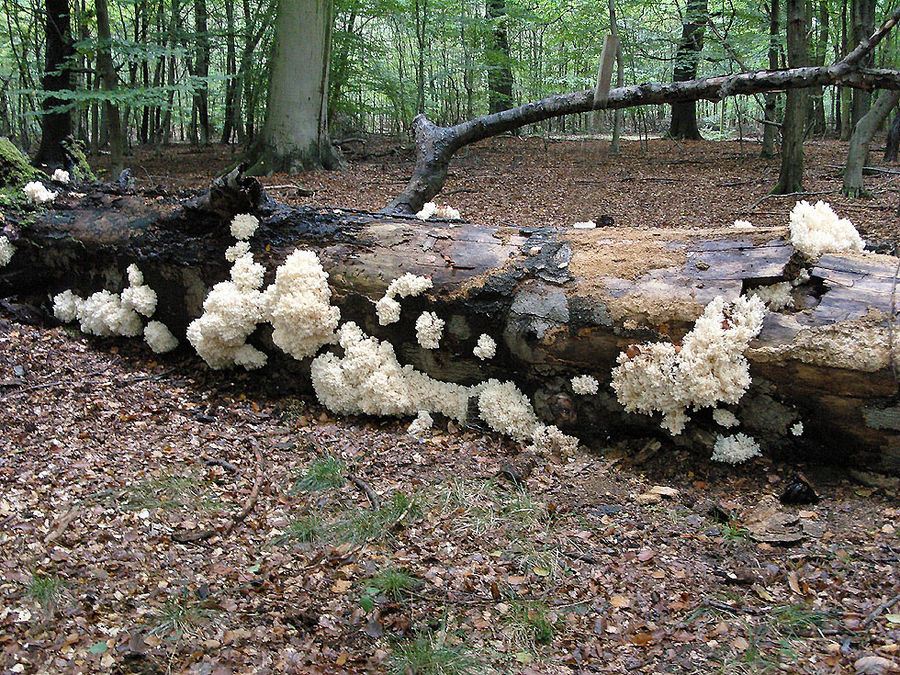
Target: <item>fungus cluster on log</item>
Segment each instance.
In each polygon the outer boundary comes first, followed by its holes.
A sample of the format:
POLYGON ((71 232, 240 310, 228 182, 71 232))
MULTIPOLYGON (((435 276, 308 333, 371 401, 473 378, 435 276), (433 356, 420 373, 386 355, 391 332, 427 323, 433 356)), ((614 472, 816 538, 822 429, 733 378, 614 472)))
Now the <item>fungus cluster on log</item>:
MULTIPOLYGON (((110 287, 109 294, 149 285, 158 297, 154 319, 175 336, 200 334, 219 348, 199 352, 214 366, 267 364, 272 378, 312 372, 311 385, 324 404, 336 412, 416 416, 413 432, 422 435, 434 413, 460 421, 479 416, 484 424, 545 452, 570 453, 580 438, 654 433, 662 420, 675 443, 703 448, 720 460, 735 461, 761 450, 843 460, 890 471, 900 468, 900 411, 892 368, 891 320, 897 258, 854 251, 808 256, 791 244, 788 227, 655 232, 621 229, 486 228, 463 223, 412 223, 387 216, 292 208, 269 200, 260 186, 238 175, 188 204, 102 187, 80 199, 65 191, 27 230, 8 226, 4 234, 18 251, 0 277, 3 290, 28 287, 54 294, 70 288, 79 293, 110 287), (685 391, 668 392, 678 405, 642 398, 616 398, 614 369, 642 362, 685 391), (260 225, 254 233, 240 227, 235 234, 253 237, 254 245, 231 238, 232 208, 249 204, 260 225), (126 284, 128 266, 136 263, 148 281, 126 284), (734 332, 731 349, 712 347, 734 332), (722 433, 739 424, 739 435, 722 433)), ((144 329, 148 344, 172 344, 151 322, 144 329)))

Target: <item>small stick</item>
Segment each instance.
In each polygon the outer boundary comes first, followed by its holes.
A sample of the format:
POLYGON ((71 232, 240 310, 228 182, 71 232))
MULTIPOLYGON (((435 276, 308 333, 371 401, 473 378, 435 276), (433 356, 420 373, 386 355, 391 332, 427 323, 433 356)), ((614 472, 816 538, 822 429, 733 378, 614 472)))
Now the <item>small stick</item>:
POLYGON ((368 483, 356 475, 351 474, 346 477, 351 482, 364 493, 370 503, 371 507, 375 510, 380 510, 380 501, 377 495, 368 483))
POLYGON ((81 510, 79 506, 74 506, 67 512, 62 517, 54 530, 46 535, 43 541, 45 545, 50 545, 60 538, 68 527, 77 517, 81 510))
POLYGON ((771 198, 805 196, 811 196, 831 194, 839 191, 837 188, 832 190, 816 192, 797 192, 782 194, 767 194, 752 204, 750 208, 751 210, 764 201, 771 198))

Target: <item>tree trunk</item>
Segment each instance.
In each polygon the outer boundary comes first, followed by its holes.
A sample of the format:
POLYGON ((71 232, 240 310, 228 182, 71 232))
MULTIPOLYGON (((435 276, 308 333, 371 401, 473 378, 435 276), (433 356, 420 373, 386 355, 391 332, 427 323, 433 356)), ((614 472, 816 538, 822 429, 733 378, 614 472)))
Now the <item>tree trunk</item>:
MULTIPOLYGON (((609 92, 606 108, 615 109, 635 106, 707 99, 716 101, 732 95, 751 94, 838 83, 869 88, 900 89, 900 71, 867 69, 858 71, 859 59, 876 47, 900 19, 900 9, 897 9, 876 32, 839 61, 827 67, 806 67, 774 72, 762 71, 669 84, 647 83, 614 89, 609 92)), ((501 133, 560 116, 591 111, 594 106, 594 89, 557 95, 496 114, 488 115, 450 127, 438 127, 421 114, 412 121, 416 136, 416 163, 408 186, 386 207, 385 212, 413 214, 442 189, 453 153, 469 144, 501 133)))
MULTIPOLYGON (((851 24, 853 28, 853 40, 859 42, 872 32, 875 24, 875 18, 876 0, 851 0, 851 24)), ((852 96, 851 111, 851 126, 854 127, 868 111, 871 104, 871 92, 865 91, 854 91, 852 96)), ((871 67, 874 62, 874 53, 869 53, 861 63, 861 67, 871 67)))
POLYGON ((279 172, 294 173, 312 168, 338 168, 341 164, 340 156, 330 142, 327 127, 328 72, 332 13, 331 0, 279 0, 277 10, 275 36, 266 118, 262 136, 253 153, 255 161, 252 172, 259 174, 279 172))
MULTIPOLYGON (((698 66, 703 44, 703 36, 708 17, 707 0, 687 0, 681 37, 677 50, 673 78, 673 82, 686 82, 697 79, 698 66)), ((672 116, 668 136, 677 139, 703 140, 697 125, 696 101, 681 101, 672 104, 672 116)))
MULTIPOLYGON (((234 172, 205 194, 187 202, 160 201, 157 196, 96 191, 79 202, 75 195, 64 195, 31 226, 7 230, 18 252, 0 274, 0 293, 34 294, 37 302, 68 287, 83 295, 109 286, 111 279, 122 279, 127 264, 136 263, 159 298, 157 315, 183 342, 185 325, 198 314, 209 287, 229 276, 223 252, 234 241, 227 230, 231 213, 253 211, 262 223, 252 241, 256 259, 271 271, 296 246, 316 251, 322 262, 342 321, 354 321, 368 333, 393 344, 400 359, 438 379, 473 384, 491 377, 514 381, 532 397, 539 417, 589 441, 595 435, 605 444, 626 434, 663 435, 657 417, 625 413, 608 384, 619 353, 647 340, 678 340, 689 330, 707 303, 720 294, 731 301, 750 287, 796 277, 799 264, 811 269, 812 278, 793 289, 795 308, 767 314, 761 333, 746 352, 754 382, 734 409, 745 433, 753 435, 768 453, 820 461, 837 461, 894 472, 900 471, 900 408, 891 361, 889 318, 896 257, 825 255, 815 263, 805 262, 784 239, 785 228, 761 228, 750 234, 669 230, 559 231, 552 228, 497 228, 463 224, 455 227, 324 209, 293 208, 268 200, 258 184, 234 172), (372 307, 390 281, 405 272, 430 276, 435 286, 426 296, 404 301, 402 322, 380 327, 372 307), (438 351, 422 350, 415 339, 414 318, 427 309, 447 319, 448 327, 438 351), (601 383, 599 396, 574 396, 570 386, 572 376, 590 373, 601 383), (493 336, 499 345, 495 359, 480 362, 471 352, 481 332, 493 336), (806 429, 801 437, 788 431, 799 420, 806 429)), ((279 356, 262 329, 253 340, 270 353, 270 365, 261 377, 295 388, 304 386, 307 364, 279 356)), ((693 421, 673 442, 708 450, 718 432, 708 409, 690 413, 693 421)))
POLYGON ((199 132, 198 144, 205 146, 209 144, 211 136, 209 113, 209 81, 210 44, 208 29, 208 13, 206 0, 193 0, 194 7, 196 38, 196 47, 194 60, 195 76, 201 80, 194 92, 194 107, 196 112, 199 132))
MULTIPOLYGON (((622 48, 618 29, 615 6, 615 0, 609 0, 608 3, 610 22, 610 33, 617 38, 616 63, 617 67, 616 78, 616 87, 621 88, 624 84, 624 68, 622 48)), ((616 109, 614 113, 614 122, 610 147, 610 153, 614 155, 619 153, 619 142, 623 124, 623 113, 621 109, 616 109)))
MULTIPOLYGON (((773 190, 773 194, 788 194, 802 191, 803 161, 803 144, 805 133, 807 106, 806 89, 792 89, 787 92, 782 135, 781 166, 778 182, 773 190)), ((806 64, 806 23, 804 13, 805 0, 786 0, 787 45, 788 51, 788 63, 791 68, 800 68, 806 64)))
POLYGON ((513 104, 513 78, 510 65, 511 61, 507 27, 507 16, 505 0, 487 0, 486 5, 487 15, 492 24, 486 46, 486 59, 488 80, 489 112, 496 113, 511 108, 513 104))
MULTIPOLYGON (((112 47, 107 0, 96 0, 98 38, 102 44, 97 53, 97 60, 104 89, 110 94, 118 88, 118 79, 112 57, 112 47)), ((112 178, 116 177, 122 170, 124 165, 124 142, 118 105, 110 101, 105 101, 104 108, 109 126, 110 160, 112 178)))
MULTIPOLYGON (((763 139, 760 154, 761 158, 771 158, 776 156, 776 137, 778 129, 776 125, 776 117, 778 96, 774 92, 765 95, 764 117, 765 121, 763 133, 763 139)), ((777 70, 779 65, 780 33, 779 0, 770 0, 769 9, 769 37, 768 58, 770 70, 777 70)))
POLYGON ((899 110, 891 125, 887 136, 884 157, 884 162, 896 162, 898 155, 898 146, 900 146, 900 112, 899 110))
POLYGON ((890 112, 900 99, 900 91, 883 91, 875 103, 857 124, 851 137, 844 174, 842 193, 846 196, 857 198, 867 195, 864 185, 863 176, 863 170, 868 160, 870 143, 875 133, 880 127, 890 112))
POLYGON ((42 102, 42 133, 40 147, 33 161, 37 165, 41 165, 52 168, 63 168, 70 162, 62 142, 72 133, 71 110, 53 111, 58 107, 66 105, 70 102, 59 98, 52 93, 71 89, 71 65, 69 61, 75 54, 72 41, 70 13, 68 0, 45 0, 45 70, 42 83, 45 96, 42 102))

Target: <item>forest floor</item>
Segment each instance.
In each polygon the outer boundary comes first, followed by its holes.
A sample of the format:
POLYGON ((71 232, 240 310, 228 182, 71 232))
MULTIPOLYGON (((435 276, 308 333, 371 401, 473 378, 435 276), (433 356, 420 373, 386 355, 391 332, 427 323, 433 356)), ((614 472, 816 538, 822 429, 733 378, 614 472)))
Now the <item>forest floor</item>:
MULTIPOLYGON (((156 360, 137 342, 88 338, 74 330, 0 321, 0 671, 17 673, 526 673, 797 673, 887 672, 900 664, 900 504, 897 479, 757 458, 734 469, 647 438, 592 449, 570 460, 528 456, 511 442, 443 422, 419 439, 407 434, 405 421, 334 417, 309 398, 264 390, 257 375, 213 372, 191 355, 156 360), (816 504, 784 507, 777 500, 802 468, 822 499, 816 504)), ((455 168, 446 199, 473 221, 564 224, 605 213, 622 225, 724 224, 740 217, 762 225, 786 222, 791 202, 769 199, 752 209, 778 168, 731 144, 652 142, 649 158, 628 146, 624 156, 593 170, 582 142, 501 139, 497 157, 478 147, 455 168)), ((347 173, 272 177, 270 185, 298 184, 316 192, 305 201, 351 208, 378 208, 399 187, 410 158, 403 152, 355 162, 347 173)), ((201 155, 177 149, 157 159, 145 152, 135 160, 135 176, 161 184, 200 186, 231 159, 221 148, 201 155)), ((877 197, 848 208, 833 200, 870 237, 896 238, 896 193, 887 175, 870 179, 877 197)), ((840 143, 811 143, 808 154, 821 164, 809 189, 835 189, 840 143)))

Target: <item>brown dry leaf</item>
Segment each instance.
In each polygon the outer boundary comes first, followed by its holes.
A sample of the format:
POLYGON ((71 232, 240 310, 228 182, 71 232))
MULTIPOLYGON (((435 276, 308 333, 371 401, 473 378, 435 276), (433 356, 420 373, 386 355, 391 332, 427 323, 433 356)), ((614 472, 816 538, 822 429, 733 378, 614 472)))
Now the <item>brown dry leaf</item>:
POLYGON ((614 607, 620 609, 630 607, 632 601, 627 597, 620 595, 615 595, 610 598, 610 604, 614 607))
POLYGON ((775 597, 767 590, 760 585, 755 583, 751 585, 751 589, 762 599, 768 602, 776 602, 775 597))
POLYGON ((346 593, 352 586, 352 581, 343 579, 340 579, 335 581, 330 590, 334 593, 341 594, 346 593))

